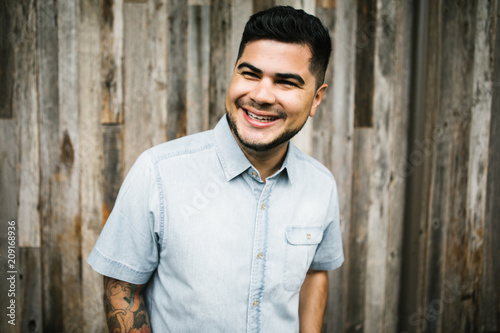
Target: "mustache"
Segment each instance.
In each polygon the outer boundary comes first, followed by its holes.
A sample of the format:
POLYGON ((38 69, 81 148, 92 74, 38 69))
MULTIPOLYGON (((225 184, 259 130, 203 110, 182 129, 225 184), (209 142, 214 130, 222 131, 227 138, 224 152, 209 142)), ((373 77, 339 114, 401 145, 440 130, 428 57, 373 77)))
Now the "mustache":
POLYGON ((259 111, 272 112, 273 116, 285 119, 287 116, 285 112, 278 108, 272 106, 268 104, 260 104, 252 100, 251 100, 247 102, 243 101, 240 97, 235 102, 235 106, 238 108, 242 108, 244 109, 251 108, 259 111))

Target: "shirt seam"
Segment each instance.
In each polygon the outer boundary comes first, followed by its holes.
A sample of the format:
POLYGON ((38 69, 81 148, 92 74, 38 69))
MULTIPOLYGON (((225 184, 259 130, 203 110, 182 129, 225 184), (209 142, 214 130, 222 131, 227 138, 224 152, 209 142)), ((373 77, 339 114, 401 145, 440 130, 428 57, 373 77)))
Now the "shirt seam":
POLYGON ((159 239, 157 243, 159 247, 159 253, 163 249, 165 240, 164 238, 165 212, 165 200, 162 186, 161 185, 162 181, 161 177, 161 173, 159 171, 159 160, 157 156, 153 154, 153 152, 149 149, 150 160, 152 164, 154 169, 156 185, 157 185, 159 204, 159 214, 160 222, 159 239))

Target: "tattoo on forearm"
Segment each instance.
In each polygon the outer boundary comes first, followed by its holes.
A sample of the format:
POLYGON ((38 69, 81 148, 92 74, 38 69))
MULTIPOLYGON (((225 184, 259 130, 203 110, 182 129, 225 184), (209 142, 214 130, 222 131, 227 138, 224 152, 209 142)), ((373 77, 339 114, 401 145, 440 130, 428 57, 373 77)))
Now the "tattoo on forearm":
POLYGON ((104 282, 105 291, 104 298, 104 302, 107 321, 109 332, 118 333, 151 333, 149 317, 147 313, 143 298, 141 294, 141 286, 105 277, 104 282))

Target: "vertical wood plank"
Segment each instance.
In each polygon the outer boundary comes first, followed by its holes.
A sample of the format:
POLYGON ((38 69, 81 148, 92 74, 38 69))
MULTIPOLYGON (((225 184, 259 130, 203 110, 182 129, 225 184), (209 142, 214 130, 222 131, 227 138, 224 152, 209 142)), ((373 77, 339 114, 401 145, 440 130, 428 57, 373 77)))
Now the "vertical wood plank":
POLYGON ((146 19, 147 11, 146 4, 140 3, 124 3, 124 21, 126 22, 124 32, 125 43, 124 46, 124 60, 125 72, 124 81, 125 103, 124 136, 123 150, 124 154, 124 174, 126 174, 137 158, 145 148, 145 138, 148 133, 144 133, 143 120, 148 110, 146 110, 146 102, 149 91, 147 77, 148 69, 147 40, 146 19))
MULTIPOLYGON (((102 5, 100 0, 80 1, 80 10, 78 26, 79 60, 78 64, 79 92, 79 106, 80 164, 85 166, 80 169, 80 211, 82 231, 81 251, 84 261, 88 257, 96 241, 101 229, 103 196, 102 191, 104 184, 102 176, 103 144, 102 145, 103 135, 100 129, 101 117, 101 61, 94 61, 101 58, 100 18, 102 5)), ((83 323, 82 332, 107 332, 102 302, 103 288, 102 277, 87 264, 82 263, 82 301, 84 305, 82 311, 83 323)))
POLYGON ((425 318, 422 314, 423 305, 425 301, 425 264, 427 233, 427 214, 430 203, 428 198, 430 191, 434 138, 433 134, 434 118, 434 110, 439 109, 439 102, 435 93, 440 85, 439 66, 439 54, 428 50, 438 43, 440 31, 439 18, 439 2, 432 2, 432 11, 427 0, 412 3, 414 14, 414 22, 412 34, 414 41, 412 63, 410 100, 408 125, 408 154, 402 156, 401 162, 397 165, 396 181, 406 181, 402 256, 401 273, 401 290, 399 312, 400 316, 398 326, 399 331, 420 332, 425 324, 425 318))
POLYGON ((123 135, 122 126, 105 126, 102 128, 103 144, 103 156, 106 157, 102 164, 103 164, 102 176, 106 181, 106 185, 102 186, 102 208, 103 212, 102 219, 102 225, 104 225, 108 218, 114 206, 116 198, 123 180, 123 158, 122 154, 123 150, 123 135))
POLYGON ((474 256, 474 240, 477 236, 474 231, 469 235, 470 228, 467 224, 467 194, 468 160, 470 155, 471 115, 473 101, 477 95, 473 90, 473 78, 476 29, 476 14, 479 1, 469 1, 463 4, 459 3, 444 1, 444 15, 443 20, 445 32, 443 42, 443 73, 446 84, 442 91, 442 119, 447 129, 445 133, 449 134, 449 155, 441 156, 446 162, 450 182, 446 184, 447 200, 439 210, 448 210, 446 249, 443 254, 445 258, 444 284, 441 288, 438 304, 433 297, 429 299, 442 307, 441 324, 438 330, 442 332, 457 331, 468 331, 474 324, 476 314, 469 315, 469 309, 474 312, 475 295, 473 295, 475 286, 474 277, 469 275, 467 264, 469 253, 474 256), (453 285, 454 294, 450 297, 448 289, 449 284, 453 285), (455 53, 451 62, 446 56, 451 51, 455 53), (473 247, 468 249, 469 243, 473 247))
POLYGON ((470 324, 470 318, 464 315, 462 306, 463 300, 473 296, 464 291, 468 289, 469 282, 464 279, 464 246, 466 223, 466 207, 467 165, 469 145, 472 87, 472 78, 475 26, 474 21, 477 3, 460 4, 443 0, 442 5, 442 21, 441 48, 433 50, 443 55, 439 63, 441 80, 439 95, 440 108, 437 117, 436 128, 442 131, 444 137, 435 144, 433 166, 431 208, 429 215, 429 241, 427 251, 427 269, 425 313, 433 312, 433 316, 426 315, 425 328, 430 332, 464 331, 470 324), (450 287, 454 293, 449 295, 450 287), (448 54, 453 54, 452 58, 447 57, 448 54))
POLYGON ((42 280, 43 288, 43 331, 64 331, 64 317, 59 314, 64 307, 63 297, 64 293, 62 275, 63 266, 59 241, 62 235, 61 228, 61 222, 58 215, 58 183, 57 176, 60 158, 59 125, 58 54, 57 8, 55 2, 37 2, 38 22, 38 51, 39 71, 38 80, 40 116, 40 198, 42 229, 42 258, 44 265, 42 280))
POLYGON ((412 15, 413 3, 402 0, 395 3, 394 13, 395 17, 394 65, 393 74, 394 103, 390 114, 391 121, 390 126, 391 137, 389 151, 389 158, 391 162, 389 168, 389 184, 388 193, 389 197, 387 239, 387 270, 385 284, 385 296, 386 302, 383 323, 382 332, 397 332, 398 323, 399 297, 402 284, 394 282, 401 281, 402 250, 405 201, 406 178, 399 176, 400 160, 407 155, 407 147, 409 128, 408 124, 410 100, 410 79, 413 43, 412 34, 413 19, 412 15))
POLYGON ((356 46, 357 50, 356 61, 355 112, 354 122, 355 127, 373 127, 373 113, 374 65, 374 50, 375 44, 374 39, 376 31, 376 1, 363 1, 359 0, 357 3, 357 32, 356 46))
MULTIPOLYGON (((167 59, 168 55, 167 48, 168 25, 167 16, 167 0, 148 0, 147 5, 147 41, 148 61, 147 84, 149 88, 146 103, 146 112, 143 121, 145 126, 144 131, 146 137, 144 150, 145 149, 166 141, 167 137, 167 85, 168 81, 167 64, 167 59)), ((186 77, 187 70, 183 73, 186 77)), ((185 55, 183 61, 187 61, 185 55)))
POLYGON ((76 0, 72 2, 58 2, 57 10, 58 44, 58 60, 59 120, 59 163, 56 175, 58 191, 56 201, 55 210, 59 221, 58 250, 61 251, 62 275, 61 279, 64 286, 62 293, 63 308, 58 310, 63 312, 64 320, 64 330, 68 332, 82 332, 83 319, 81 310, 83 306, 82 295, 81 267, 82 263, 81 248, 81 224, 79 206, 80 199, 79 195, 80 153, 79 119, 78 108, 79 104, 78 61, 78 26, 79 4, 76 0))
POLYGON ((230 81, 229 74, 233 66, 234 61, 231 60, 232 50, 231 33, 232 25, 230 0, 211 0, 210 19, 210 60, 209 97, 209 127, 212 128, 216 125, 220 118, 225 112, 225 97, 230 81))
POLYGON ((354 130, 353 145, 353 171, 351 206, 351 219, 348 232, 348 243, 344 246, 348 248, 349 259, 345 265, 348 272, 348 278, 349 282, 347 291, 346 310, 346 315, 344 332, 363 332, 368 328, 364 327, 365 321, 365 316, 367 267, 368 225, 370 209, 370 196, 369 189, 371 185, 371 175, 373 171, 371 166, 373 161, 372 152, 373 129, 367 128, 358 128, 354 130))
MULTIPOLYGON (((0 320, 0 331, 10 333, 21 333, 20 326, 22 318, 17 317, 23 303, 17 294, 15 298, 8 297, 10 287, 9 283, 5 282, 8 276, 6 270, 8 263, 8 253, 7 249, 8 243, 8 221, 18 221, 17 214, 19 188, 17 167, 19 159, 18 144, 18 132, 15 120, 9 119, 0 119, 0 157, 0 217, 1 221, 0 234, 0 243, 2 247, 0 251, 0 264, 3 270, 0 276, 2 283, 0 283, 0 292, 2 296, 0 299, 1 314, 6 319, 0 320), (7 308, 10 304, 10 299, 14 299, 16 303, 16 319, 17 326, 10 325, 8 322, 11 318, 7 317, 8 312, 7 308)), ((19 284, 19 280, 17 275, 17 284, 19 284)), ((17 258, 17 264, 21 258, 17 258)), ((19 254, 18 247, 16 253, 19 254)))
POLYGON ((121 123, 123 116, 123 83, 122 74, 123 70, 122 66, 123 48, 123 0, 103 0, 101 4, 102 5, 100 26, 101 46, 101 52, 102 74, 101 83, 102 99, 101 122, 106 124, 121 123))
POLYGON ((336 9, 317 9, 318 16, 330 29, 333 51, 326 79, 329 86, 321 109, 314 119, 313 156, 326 165, 333 173, 336 179, 339 197, 341 226, 346 262, 340 270, 330 272, 329 294, 324 324, 324 332, 339 332, 344 331, 348 298, 347 292, 349 283, 348 270, 350 259, 349 235, 351 215, 351 197, 353 174, 353 145, 354 83, 355 53, 356 1, 341 1, 336 9), (331 83, 327 80, 331 74, 331 83))
POLYGON ((498 253, 500 253, 500 225, 497 220, 500 215, 500 175, 500 149, 500 115, 498 111, 500 107, 500 22, 500 6, 496 2, 491 10, 492 26, 496 28, 494 38, 490 38, 490 57, 494 70, 492 74, 492 96, 489 135, 487 176, 486 189, 486 202, 484 224, 484 232, 481 261, 482 267, 480 280, 479 301, 479 322, 475 330, 483 332, 491 332, 500 331, 500 265, 498 259, 498 253))
POLYGON ((178 0, 168 0, 168 60, 167 64, 168 72, 168 94, 167 139, 170 140, 186 135, 187 97, 187 81, 186 74, 188 70, 186 53, 188 54, 187 34, 178 32, 186 32, 188 28, 188 6, 186 1, 178 0))
POLYGON ((209 129, 209 96, 208 92, 209 78, 210 30, 210 5, 190 5, 188 9, 189 13, 188 22, 188 59, 187 92, 187 134, 191 134, 203 131, 209 129))
MULTIPOLYGON (((295 145, 304 152, 312 156, 313 154, 313 126, 314 118, 309 117, 306 123, 298 134, 292 139, 295 145)), ((297 9, 302 9, 311 15, 315 15, 315 1, 307 1, 295 0, 293 1, 289 0, 287 1, 277 1, 275 5, 289 5, 297 9)))
MULTIPOLYGON (((239 49, 239 46, 244 28, 245 25, 249 18, 253 13, 253 5, 252 1, 244 0, 232 0, 232 6, 231 4, 232 14, 232 25, 231 29, 232 41, 232 49, 231 64, 235 63, 239 49)), ((232 74, 232 70, 235 66, 230 66, 229 76, 233 75, 232 74)))
POLYGON ((36 13, 34 4, 29 3, 20 3, 12 7, 15 26, 10 27, 16 32, 14 42, 11 46, 15 50, 14 63, 15 74, 13 102, 14 108, 13 112, 17 122, 17 128, 19 135, 19 171, 19 180, 18 235, 19 247, 40 247, 40 218, 38 209, 40 176, 39 165, 39 145, 37 93, 37 64, 36 55, 33 51, 36 47, 36 13), (26 9, 23 13, 23 5, 26 9))
MULTIPOLYGON (((35 248, 23 247, 17 252, 19 261, 17 285, 18 289, 16 297, 18 302, 18 312, 20 320, 18 318, 16 325, 20 329, 19 332, 28 333, 42 332, 42 287, 42 283, 41 279, 42 267, 40 248, 35 248)), ((10 332, 6 330, 1 332, 10 332)))
MULTIPOLYGON (((4 63, 0 66, 8 65, 12 68, 2 68, 15 75, 4 83, 11 85, 12 96, 8 96, 8 112, 15 120, 2 119, 1 126, 2 138, 1 161, 0 172, 1 178, 0 194, 2 203, 0 209, 3 229, 0 231, 1 245, 7 247, 7 222, 12 220, 16 222, 16 250, 15 267, 17 271, 15 296, 16 306, 16 326, 9 325, 7 320, 1 320, 0 327, 1 332, 28 332, 26 324, 33 320, 32 332, 40 332, 42 320, 41 310, 40 257, 33 259, 30 274, 21 275, 27 266, 26 250, 24 246, 40 246, 40 221, 38 213, 38 189, 39 181, 37 108, 37 67, 36 54, 32 51, 37 47, 36 3, 29 1, 19 2, 2 4, 2 8, 9 17, 5 42, 4 47, 9 47, 10 57, 9 63, 4 63), (25 289, 25 283, 31 287, 25 289)), ((7 296, 10 285, 2 283, 0 289, 3 296, 0 302, 2 309, 6 309, 10 300, 7 296)), ((2 267, 7 268, 7 252, 5 248, 0 251, 0 262, 2 267)), ((2 273, 2 278, 8 278, 2 273)))
MULTIPOLYGON (((365 319, 364 332, 383 332, 383 321, 387 303, 385 285, 387 279, 392 277, 387 276, 387 253, 389 218, 389 182, 390 176, 389 172, 391 164, 389 149, 393 138, 390 129, 392 124, 392 118, 394 98, 394 87, 393 78, 394 74, 395 22, 395 3, 391 1, 379 0, 373 12, 369 12, 368 17, 375 14, 376 28, 374 39, 370 43, 374 44, 374 57, 372 122, 374 131, 371 143, 373 155, 370 188, 364 188, 370 192, 368 224, 367 259, 366 301, 364 305, 365 319)), ((402 138, 394 138, 400 142, 402 138)), ((365 21, 368 25, 371 21, 365 21)))
POLYGON ((495 20, 491 13, 496 11, 496 3, 490 2, 478 2, 476 15, 471 23, 475 25, 473 69, 472 75, 473 85, 470 100, 471 109, 469 147, 469 153, 467 171, 467 184, 466 211, 464 253, 463 257, 465 269, 461 274, 464 281, 464 294, 473 296, 461 301, 461 315, 467 318, 466 329, 473 328, 477 331, 481 331, 479 318, 480 310, 480 291, 484 238, 484 234, 490 231, 485 229, 485 220, 487 191, 488 151, 490 135, 490 127, 492 95, 492 88, 491 84, 493 71, 493 64, 490 58, 495 47, 492 37, 495 31, 495 20))
POLYGON ((14 16, 13 7, 7 0, 0 1, 0 118, 12 118, 13 116, 12 110, 13 104, 14 68, 14 47, 17 40, 13 28, 14 26, 12 22, 14 16))

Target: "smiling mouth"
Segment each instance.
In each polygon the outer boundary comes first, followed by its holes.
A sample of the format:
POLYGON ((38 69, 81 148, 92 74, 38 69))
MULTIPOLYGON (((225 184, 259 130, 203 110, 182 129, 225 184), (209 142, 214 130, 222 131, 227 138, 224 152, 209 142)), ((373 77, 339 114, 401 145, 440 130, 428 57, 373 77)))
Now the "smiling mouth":
POLYGON ((270 122, 274 121, 278 119, 278 117, 270 116, 260 116, 253 113, 245 109, 244 110, 249 117, 258 121, 265 122, 270 122))

